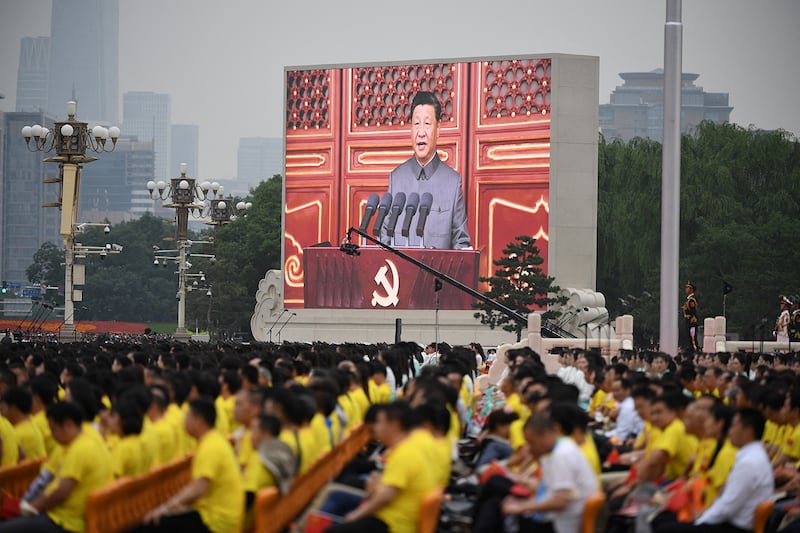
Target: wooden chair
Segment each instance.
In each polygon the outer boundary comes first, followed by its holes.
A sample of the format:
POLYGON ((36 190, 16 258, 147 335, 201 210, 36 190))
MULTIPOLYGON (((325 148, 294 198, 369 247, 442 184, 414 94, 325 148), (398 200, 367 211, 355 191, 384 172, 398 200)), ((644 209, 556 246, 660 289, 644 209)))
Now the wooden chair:
POLYGON ((587 499, 582 516, 582 519, 580 533, 596 533, 597 522, 597 518, 606 501, 606 496, 604 492, 600 491, 587 499))
POLYGON ((185 457, 158 467, 148 473, 139 476, 122 478, 103 488, 90 493, 87 501, 86 524, 86 533, 120 533, 140 525, 146 513, 163 503, 176 494, 190 481, 192 455, 185 457))
POLYGON ((19 498, 23 496, 31 484, 37 477, 41 469, 44 459, 38 459, 34 460, 27 460, 11 466, 0 468, 0 488, 11 495, 19 498))
POLYGON ((753 529, 754 533, 764 533, 768 521, 774 509, 775 505, 774 501, 769 500, 760 503, 756 508, 754 516, 754 522, 753 529))
POLYGON ((420 516, 418 528, 418 533, 435 533, 438 526, 440 510, 444 497, 444 489, 439 488, 429 493, 423 498, 420 510, 420 516))
POLYGON ((263 488, 255 497, 255 533, 281 533, 304 510, 323 487, 340 473, 344 466, 355 457, 369 439, 368 428, 362 424, 353 430, 344 441, 318 459, 308 471, 294 480, 288 493, 282 496, 276 487, 263 488))

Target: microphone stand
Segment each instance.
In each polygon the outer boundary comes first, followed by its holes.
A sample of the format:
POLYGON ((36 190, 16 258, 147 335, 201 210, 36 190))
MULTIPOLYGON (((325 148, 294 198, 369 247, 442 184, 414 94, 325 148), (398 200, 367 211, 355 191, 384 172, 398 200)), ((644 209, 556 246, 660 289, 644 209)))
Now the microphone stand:
POLYGON ((408 262, 427 272, 443 282, 458 289, 483 302, 499 312, 524 326, 527 324, 527 317, 520 314, 499 302, 489 298, 455 279, 425 264, 401 251, 383 243, 355 227, 351 227, 348 231, 345 239, 340 248, 340 250, 350 255, 359 255, 358 249, 358 245, 352 243, 352 234, 354 233, 363 237, 368 241, 394 254, 408 262))
POLYGON ((272 342, 272 332, 275 326, 278 322, 288 310, 284 309, 280 315, 278 317, 273 323, 269 329, 268 332, 270 345, 272 342))
POLYGON ((292 312, 291 314, 282 325, 278 331, 277 334, 278 340, 279 345, 281 341, 281 339, 280 335, 282 331, 289 322, 295 315, 296 317, 296 313, 292 312))

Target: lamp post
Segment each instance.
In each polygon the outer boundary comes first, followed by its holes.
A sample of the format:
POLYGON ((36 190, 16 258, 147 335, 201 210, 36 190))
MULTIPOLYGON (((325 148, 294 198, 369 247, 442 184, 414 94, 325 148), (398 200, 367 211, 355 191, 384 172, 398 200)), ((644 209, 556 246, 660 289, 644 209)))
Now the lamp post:
POLYGON ((171 179, 169 185, 163 181, 149 181, 146 186, 148 191, 153 199, 170 200, 170 204, 164 204, 164 207, 172 208, 176 210, 177 258, 168 258, 177 262, 178 270, 178 291, 176 297, 178 301, 178 323, 174 336, 177 340, 188 341, 191 336, 186 332, 185 321, 185 310, 187 267, 187 253, 192 243, 187 240, 188 228, 188 218, 190 213, 194 216, 201 216, 205 205, 196 203, 210 198, 213 202, 221 196, 225 189, 216 182, 211 183, 204 181, 198 185, 195 179, 187 177, 187 165, 183 162, 180 166, 181 177, 171 179))
POLYGON ((61 183, 61 201, 44 205, 43 207, 59 207, 61 211, 60 233, 64 240, 65 250, 65 292, 64 323, 59 334, 62 341, 76 341, 74 318, 73 283, 73 272, 74 250, 73 245, 75 226, 77 219, 80 182, 80 175, 83 164, 95 161, 95 157, 86 155, 87 149, 98 153, 114 151, 120 132, 118 127, 107 128, 97 125, 90 129, 88 123, 76 120, 77 102, 70 100, 67 104, 67 121, 56 122, 52 131, 38 124, 22 128, 22 134, 29 150, 33 152, 56 152, 55 156, 48 157, 43 161, 59 163, 59 177, 46 179, 44 183, 61 183))

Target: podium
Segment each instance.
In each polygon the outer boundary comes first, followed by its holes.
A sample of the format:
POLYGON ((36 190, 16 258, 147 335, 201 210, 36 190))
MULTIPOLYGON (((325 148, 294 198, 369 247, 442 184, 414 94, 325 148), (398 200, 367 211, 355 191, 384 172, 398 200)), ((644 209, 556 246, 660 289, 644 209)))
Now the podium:
MULTIPOLYGON (((308 247, 303 249, 304 265, 304 308, 349 309, 400 309, 423 310, 436 309, 435 276, 394 254, 378 247, 367 246, 359 248, 360 255, 349 255, 334 247, 308 247)), ((403 252, 422 263, 455 279, 473 289, 477 289, 480 252, 470 250, 439 250, 416 248, 403 248, 403 252)), ((443 282, 438 294, 440 310, 472 310, 473 297, 443 282)))

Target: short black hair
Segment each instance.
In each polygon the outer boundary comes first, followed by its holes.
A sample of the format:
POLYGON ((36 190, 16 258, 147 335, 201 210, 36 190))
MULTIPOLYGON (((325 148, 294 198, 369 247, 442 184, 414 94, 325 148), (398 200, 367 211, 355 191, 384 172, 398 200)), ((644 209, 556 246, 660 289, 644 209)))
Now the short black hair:
POLYGON ((83 413, 81 409, 76 403, 69 401, 63 401, 50 405, 47 409, 47 419, 59 425, 63 425, 64 422, 69 419, 77 426, 81 426, 83 419, 83 413))
POLYGON ((757 409, 751 408, 742 408, 737 413, 740 422, 743 427, 751 428, 753 432, 754 440, 762 440, 766 419, 762 412, 757 409))
POLYGON ((549 414, 541 412, 537 412, 530 417, 525 424, 524 429, 525 431, 529 431, 535 434, 540 435, 546 432, 556 432, 556 427, 554 421, 549 414))
POLYGON ((413 99, 410 112, 409 121, 411 121, 416 107, 422 105, 432 105, 435 109, 435 115, 437 122, 441 120, 442 114, 442 108, 441 103, 437 96, 433 93, 428 91, 418 91, 413 99))
POLYGON ((195 415, 203 419, 210 428, 214 428, 216 421, 216 407, 214 401, 210 398, 205 396, 201 396, 189 402, 189 410, 195 415))
POLYGON ((404 431, 410 430, 412 426, 412 410, 409 403, 403 400, 397 400, 385 406, 384 413, 388 420, 399 424, 404 431))
POLYGON ((141 433, 143 424, 143 413, 140 405, 133 396, 126 394, 119 398, 112 406, 112 411, 118 415, 120 420, 120 429, 123 436, 133 435, 137 435, 141 433))
POLYGON ((6 390, 0 399, 0 401, 18 409, 22 414, 30 414, 32 409, 32 394, 26 389, 19 386, 12 386, 6 390))
POLYGON ((33 377, 29 382, 30 389, 33 396, 38 396, 42 403, 47 406, 55 402, 58 394, 58 385, 54 378, 47 374, 44 374, 33 377))
POLYGON ((258 425, 261 430, 273 436, 273 437, 277 437, 281 433, 282 427, 280 420, 275 416, 264 414, 258 415, 258 425))

